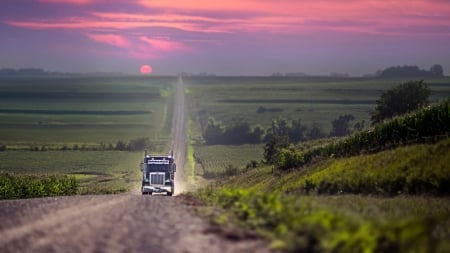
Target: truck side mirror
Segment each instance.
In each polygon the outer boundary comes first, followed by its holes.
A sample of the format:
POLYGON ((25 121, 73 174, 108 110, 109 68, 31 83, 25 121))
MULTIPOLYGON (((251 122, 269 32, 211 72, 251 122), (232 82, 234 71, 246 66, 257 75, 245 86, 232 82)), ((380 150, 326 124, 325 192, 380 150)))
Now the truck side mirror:
POLYGON ((140 163, 140 169, 142 173, 144 167, 144 163, 140 163))
POLYGON ((173 167, 173 172, 176 172, 176 164, 174 164, 173 167))

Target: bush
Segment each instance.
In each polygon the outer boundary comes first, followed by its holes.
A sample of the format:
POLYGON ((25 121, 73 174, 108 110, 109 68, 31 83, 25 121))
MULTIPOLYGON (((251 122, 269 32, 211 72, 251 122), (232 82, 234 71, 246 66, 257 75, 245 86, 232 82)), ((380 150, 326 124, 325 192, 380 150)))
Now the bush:
POLYGON ((275 165, 278 169, 285 170, 292 168, 296 168, 304 164, 304 157, 302 153, 293 149, 288 149, 284 148, 286 149, 282 149, 277 160, 275 165))

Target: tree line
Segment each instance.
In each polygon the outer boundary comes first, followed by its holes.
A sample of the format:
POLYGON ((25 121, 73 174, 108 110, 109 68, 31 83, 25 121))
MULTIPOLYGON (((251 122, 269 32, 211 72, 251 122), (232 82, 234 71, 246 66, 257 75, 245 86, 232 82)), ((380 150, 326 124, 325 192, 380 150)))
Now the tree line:
POLYGON ((442 77, 444 72, 442 66, 438 64, 435 64, 428 70, 421 69, 417 66, 407 66, 409 65, 401 66, 392 66, 380 71, 377 71, 376 76, 381 77, 391 78, 400 77, 410 77, 408 78, 415 77, 442 77))
POLYGON ((247 121, 239 120, 228 126, 217 120, 212 117, 208 118, 207 122, 202 135, 207 145, 228 145, 251 144, 263 143, 268 141, 274 136, 286 136, 289 141, 294 143, 316 139, 331 136, 343 136, 357 131, 361 131, 365 126, 364 120, 353 125, 350 123, 355 119, 353 115, 348 114, 344 114, 332 121, 332 129, 329 134, 325 133, 322 127, 316 123, 309 125, 303 123, 301 119, 294 119, 290 120, 280 117, 273 120, 270 127, 266 129, 258 126, 252 128, 247 121))
MULTIPOLYGON (((296 143, 326 137, 334 137, 345 136, 362 131, 367 126, 365 121, 353 123, 355 119, 353 115, 349 114, 340 115, 331 122, 332 128, 330 133, 325 133, 320 125, 314 123, 310 125, 304 124, 301 119, 288 120, 280 117, 273 120, 271 126, 265 130, 261 126, 251 127, 249 123, 241 119, 227 126, 212 117, 208 117, 202 135, 207 145, 231 145, 265 143, 272 142, 274 137, 278 141, 284 140, 290 143, 296 143)), ((371 114, 371 125, 373 126, 387 119, 416 110, 429 104, 428 98, 431 92, 427 83, 422 80, 410 81, 402 83, 382 93, 380 98, 376 102, 376 108, 371 114)))

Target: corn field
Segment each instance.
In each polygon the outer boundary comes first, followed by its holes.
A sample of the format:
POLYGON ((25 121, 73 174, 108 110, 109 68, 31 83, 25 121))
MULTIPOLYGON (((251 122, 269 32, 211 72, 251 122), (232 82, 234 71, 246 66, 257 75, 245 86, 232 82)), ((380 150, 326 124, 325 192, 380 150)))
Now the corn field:
POLYGON ((49 196, 72 195, 77 193, 77 183, 74 177, 70 177, 65 175, 22 175, 3 173, 5 174, 0 174, 0 199, 7 199, 28 198, 49 196))
POLYGON ((282 159, 277 162, 277 167, 281 169, 288 169, 293 163, 297 168, 318 158, 333 157, 343 157, 367 153, 372 153, 406 144, 419 143, 430 141, 435 141, 447 137, 450 133, 450 98, 445 101, 403 116, 394 118, 390 120, 377 125, 372 129, 358 133, 330 144, 303 152, 290 150, 284 151, 284 157, 290 159, 282 159), (295 157, 295 161, 292 161, 292 157, 295 157))

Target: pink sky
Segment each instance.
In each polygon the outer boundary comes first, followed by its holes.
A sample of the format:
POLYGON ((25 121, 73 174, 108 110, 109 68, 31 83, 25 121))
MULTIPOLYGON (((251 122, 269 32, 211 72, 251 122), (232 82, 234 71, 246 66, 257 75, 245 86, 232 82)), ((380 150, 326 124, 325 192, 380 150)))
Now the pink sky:
POLYGON ((0 5, 0 53, 0 68, 39 67, 54 71, 93 72, 99 71, 133 73, 138 73, 141 65, 150 63, 155 74, 174 74, 182 72, 207 72, 230 75, 266 75, 275 72, 303 72, 311 74, 327 74, 331 72, 345 72, 354 75, 366 74, 393 65, 416 65, 427 69, 434 64, 441 64, 448 74, 450 66, 450 1, 438 0, 346 0, 340 1, 324 0, 306 1, 300 0, 260 1, 246 0, 212 1, 204 0, 181 1, 132 0, 128 1, 112 0, 1 0, 0 5))

